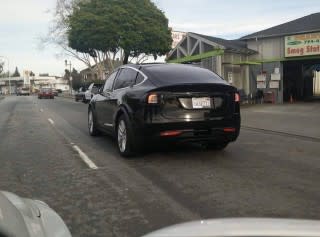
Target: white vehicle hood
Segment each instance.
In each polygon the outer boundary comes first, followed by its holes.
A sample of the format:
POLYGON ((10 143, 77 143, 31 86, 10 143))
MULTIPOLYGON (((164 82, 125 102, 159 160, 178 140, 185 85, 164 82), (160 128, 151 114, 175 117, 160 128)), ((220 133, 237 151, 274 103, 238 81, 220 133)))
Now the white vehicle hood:
POLYGON ((279 219, 271 218, 227 218, 225 219, 217 219, 197 221, 175 225, 167 228, 162 229, 146 235, 143 237, 219 237, 226 236, 231 237, 242 236, 240 237, 262 236, 266 237, 273 236, 281 237, 283 236, 290 237, 288 236, 301 237, 320 237, 320 221, 312 220, 279 219))
POLYGON ((63 221, 58 214, 51 209, 48 205, 40 201, 22 198, 12 193, 2 191, 0 194, 0 232, 2 232, 8 236, 13 237, 59 237, 72 237, 68 229, 63 221))

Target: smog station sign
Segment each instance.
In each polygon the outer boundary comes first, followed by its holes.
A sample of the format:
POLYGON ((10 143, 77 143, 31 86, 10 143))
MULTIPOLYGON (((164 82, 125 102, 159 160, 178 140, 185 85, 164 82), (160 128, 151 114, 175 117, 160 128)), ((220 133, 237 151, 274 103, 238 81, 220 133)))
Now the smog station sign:
POLYGON ((305 56, 316 55, 320 55, 320 33, 311 33, 307 34, 304 34, 288 36, 285 37, 285 57, 294 57, 305 56))

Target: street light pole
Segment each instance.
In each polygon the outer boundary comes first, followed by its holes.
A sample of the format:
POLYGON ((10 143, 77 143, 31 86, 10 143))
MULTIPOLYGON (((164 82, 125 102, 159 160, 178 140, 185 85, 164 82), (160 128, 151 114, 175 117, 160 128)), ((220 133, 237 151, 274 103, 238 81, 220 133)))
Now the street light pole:
POLYGON ((11 96, 11 84, 10 69, 9 62, 9 58, 5 56, 0 56, 2 58, 3 58, 7 59, 8 67, 7 65, 8 69, 8 73, 9 85, 9 93, 11 96))
POLYGON ((69 71, 69 78, 70 84, 69 82, 70 90, 70 94, 72 95, 73 86, 72 83, 71 69, 72 65, 70 60, 68 64, 68 62, 69 61, 65 60, 65 64, 66 68, 68 65, 70 70, 69 71))

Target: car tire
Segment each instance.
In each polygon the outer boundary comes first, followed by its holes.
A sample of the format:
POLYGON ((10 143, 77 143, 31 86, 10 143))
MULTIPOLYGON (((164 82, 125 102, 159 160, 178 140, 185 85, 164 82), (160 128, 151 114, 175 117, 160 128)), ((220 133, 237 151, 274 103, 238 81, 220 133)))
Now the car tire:
POLYGON ((215 150, 217 151, 222 150, 226 148, 228 146, 229 142, 219 142, 213 143, 215 142, 210 142, 207 144, 207 148, 210 150, 215 150))
POLYGON ((38 96, 38 99, 42 99, 41 95, 39 98, 38 96))
POLYGON ((75 101, 78 102, 79 101, 78 98, 75 98, 75 101))
POLYGON ((121 156, 128 158, 133 157, 131 156, 135 155, 138 150, 138 146, 136 137, 133 132, 132 129, 130 122, 127 117, 123 114, 122 114, 117 121, 116 132, 116 138, 118 150, 121 156))
POLYGON ((89 109, 88 114, 88 128, 90 136, 96 136, 100 134, 100 132, 97 127, 96 120, 96 119, 92 110, 93 109, 89 109))

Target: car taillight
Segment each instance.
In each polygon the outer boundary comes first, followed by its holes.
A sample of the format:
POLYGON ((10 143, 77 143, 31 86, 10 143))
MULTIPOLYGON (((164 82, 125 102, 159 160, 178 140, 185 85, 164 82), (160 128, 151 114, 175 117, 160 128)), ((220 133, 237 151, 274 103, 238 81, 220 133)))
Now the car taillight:
POLYGON ((235 132, 236 130, 237 129, 230 127, 225 128, 223 129, 225 133, 226 132, 235 132))
POLYGON ((236 102, 240 102, 240 95, 237 93, 235 93, 235 99, 234 97, 235 101, 236 102))
POLYGON ((147 98, 147 103, 150 104, 158 104, 159 100, 158 102, 158 95, 156 94, 149 94, 147 98))
POLYGON ((160 133, 160 136, 164 137, 173 136, 177 136, 181 134, 182 132, 183 131, 173 130, 171 131, 164 131, 160 133))

